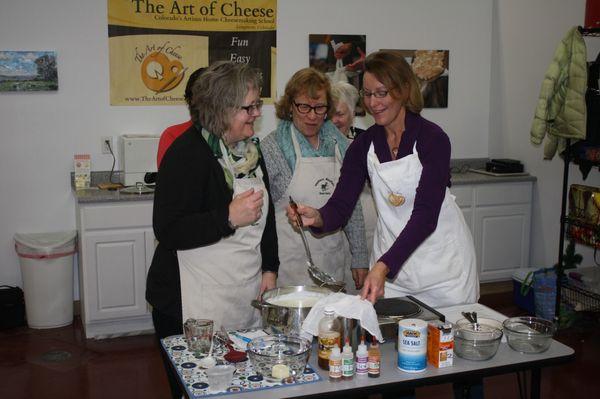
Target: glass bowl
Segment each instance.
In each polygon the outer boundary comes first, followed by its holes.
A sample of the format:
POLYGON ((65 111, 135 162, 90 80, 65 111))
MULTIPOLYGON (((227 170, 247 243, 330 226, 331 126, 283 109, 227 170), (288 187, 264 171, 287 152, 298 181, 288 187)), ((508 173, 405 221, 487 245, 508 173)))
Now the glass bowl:
POLYGON ((229 387, 232 380, 235 369, 235 366, 229 365, 219 365, 206 369, 205 371, 208 381, 209 386, 209 390, 213 392, 220 392, 224 391, 229 387))
POLYGON ((503 335, 502 324, 498 321, 491 319, 483 318, 479 318, 476 326, 466 319, 461 319, 456 322, 454 326, 454 350, 457 356, 469 360, 487 360, 493 357, 497 351, 503 335))
POLYGON ((504 332, 507 338, 508 344, 513 350, 524 353, 540 353, 545 351, 549 348, 553 336, 556 331, 556 327, 551 321, 541 318, 525 316, 527 317, 515 317, 505 320, 503 324, 504 332))
POLYGON ((265 378, 279 380, 289 377, 295 377, 302 374, 309 358, 311 347, 311 343, 307 340, 297 336, 291 335, 270 335, 272 336, 259 337, 252 340, 247 344, 247 352, 254 371, 260 374, 265 378))

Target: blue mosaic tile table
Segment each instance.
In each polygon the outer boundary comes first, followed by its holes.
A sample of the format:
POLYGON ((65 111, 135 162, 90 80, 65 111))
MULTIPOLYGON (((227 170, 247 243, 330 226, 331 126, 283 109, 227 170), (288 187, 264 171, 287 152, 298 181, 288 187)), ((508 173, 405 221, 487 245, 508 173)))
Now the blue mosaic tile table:
MULTIPOLYGON (((184 335, 176 335, 162 339, 161 343, 177 373, 186 391, 189 398, 195 398, 244 392, 256 390, 281 388, 290 385, 313 383, 322 379, 308 363, 303 373, 295 379, 289 378, 279 381, 264 378, 262 375, 255 373, 249 360, 238 363, 232 363, 236 368, 230 386, 224 391, 215 392, 211 390, 204 370, 198 364, 199 359, 188 349, 184 335)), ((221 364, 228 364, 222 357, 227 351, 224 346, 215 343, 213 355, 221 364)))

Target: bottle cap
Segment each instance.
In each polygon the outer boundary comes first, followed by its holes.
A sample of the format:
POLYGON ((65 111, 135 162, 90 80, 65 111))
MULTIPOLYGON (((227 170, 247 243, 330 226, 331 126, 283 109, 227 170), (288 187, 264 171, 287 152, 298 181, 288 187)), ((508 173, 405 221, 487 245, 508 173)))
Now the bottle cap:
POLYGON ((332 315, 336 313, 335 312, 334 308, 330 306, 326 306, 324 309, 324 314, 328 315, 332 315))
POLYGON ((337 344, 332 348, 331 353, 332 356, 336 356, 341 354, 340 349, 337 345, 337 344))
POLYGON ((352 348, 349 343, 349 339, 347 336, 345 339, 345 344, 343 348, 343 352, 347 353, 351 353, 352 352, 352 348))

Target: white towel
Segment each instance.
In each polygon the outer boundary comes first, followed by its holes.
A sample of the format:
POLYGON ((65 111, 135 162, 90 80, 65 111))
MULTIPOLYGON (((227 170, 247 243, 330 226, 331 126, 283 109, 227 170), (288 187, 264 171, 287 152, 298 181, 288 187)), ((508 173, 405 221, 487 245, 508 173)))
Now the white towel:
POLYGON ((302 332, 310 334, 314 336, 318 336, 318 325, 323 316, 324 308, 328 306, 333 308, 337 316, 359 320, 362 328, 366 330, 372 335, 376 337, 378 341, 382 342, 382 334, 379 325, 377 315, 372 303, 367 300, 361 300, 359 295, 349 295, 341 293, 335 293, 321 299, 314 305, 302 324, 302 332))

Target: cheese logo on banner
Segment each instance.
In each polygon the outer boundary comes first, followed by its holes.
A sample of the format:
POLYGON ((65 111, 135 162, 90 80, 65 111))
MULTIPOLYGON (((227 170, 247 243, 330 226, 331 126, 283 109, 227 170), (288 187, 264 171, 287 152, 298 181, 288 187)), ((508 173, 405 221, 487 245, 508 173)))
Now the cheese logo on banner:
POLYGON ((178 59, 171 60, 165 53, 158 51, 154 51, 144 58, 140 68, 141 78, 145 86, 156 93, 168 92, 178 86, 183 79, 184 73, 187 69, 183 65, 178 59))
POLYGON ((108 27, 110 70, 110 105, 160 105, 183 104, 186 81, 192 72, 213 62, 223 60, 249 64, 261 70, 264 83, 261 96, 266 103, 273 103, 275 93, 276 43, 276 0, 108 0, 108 27))

